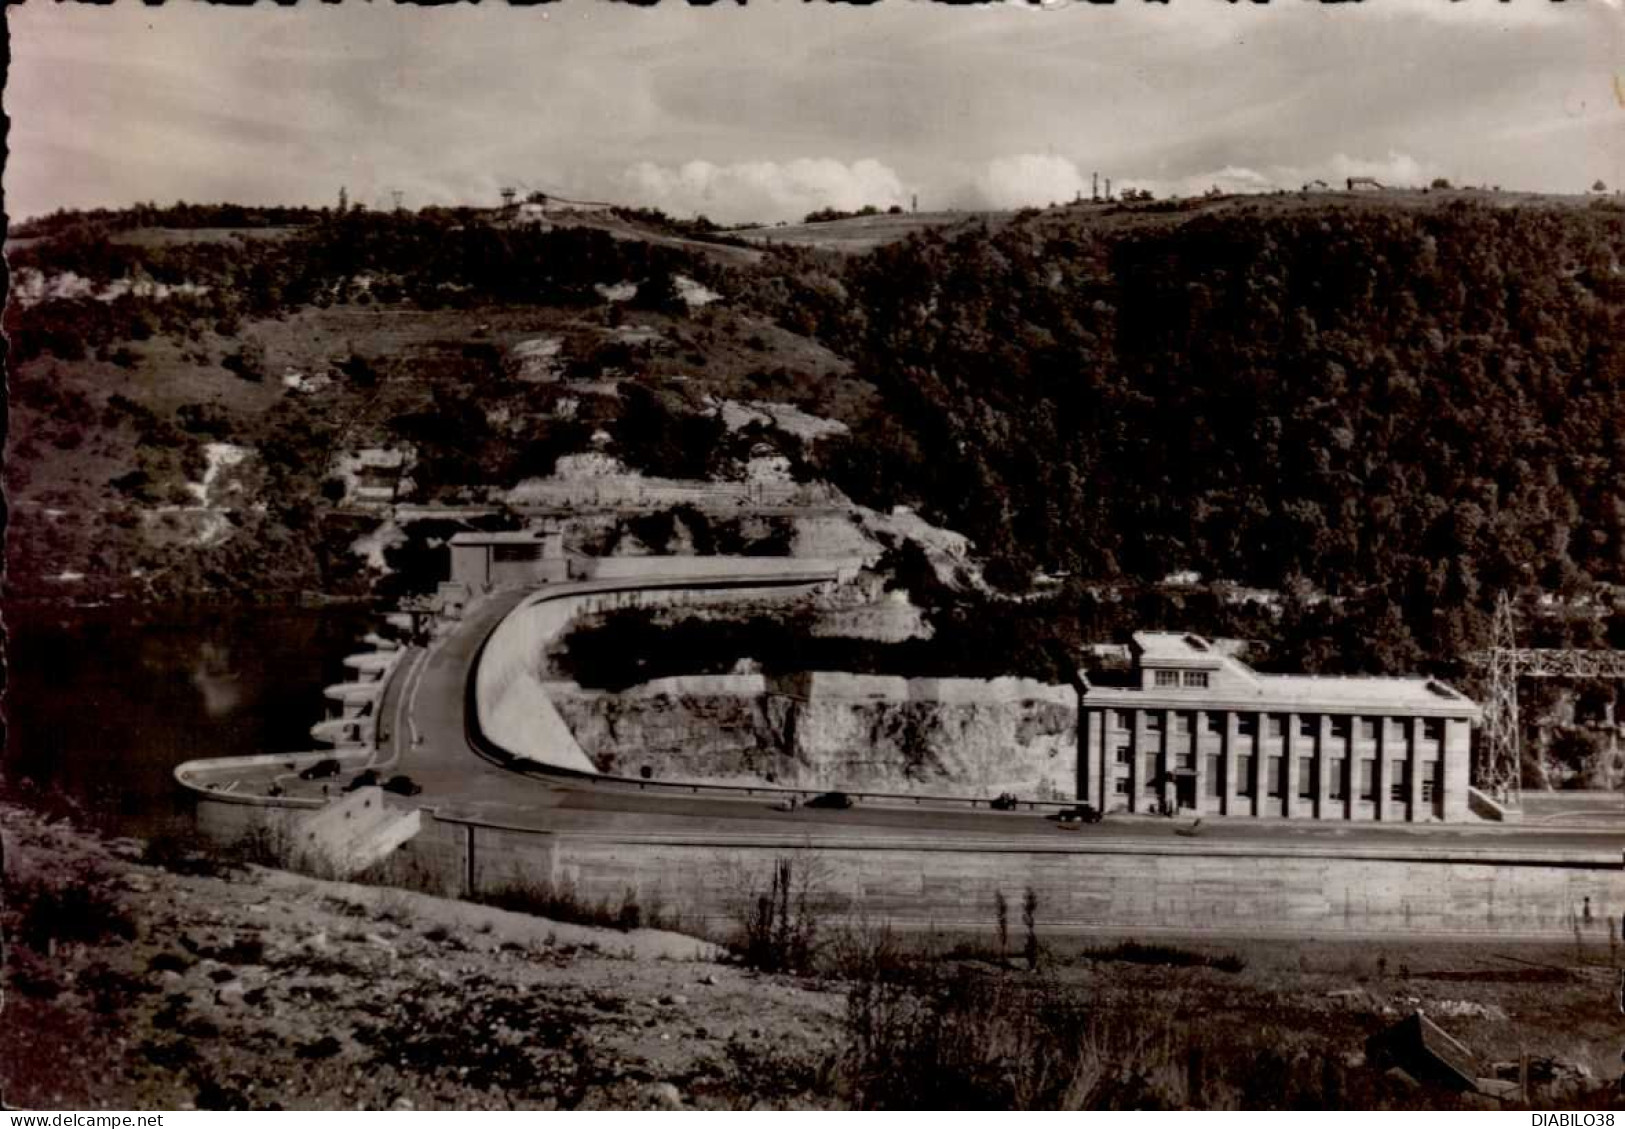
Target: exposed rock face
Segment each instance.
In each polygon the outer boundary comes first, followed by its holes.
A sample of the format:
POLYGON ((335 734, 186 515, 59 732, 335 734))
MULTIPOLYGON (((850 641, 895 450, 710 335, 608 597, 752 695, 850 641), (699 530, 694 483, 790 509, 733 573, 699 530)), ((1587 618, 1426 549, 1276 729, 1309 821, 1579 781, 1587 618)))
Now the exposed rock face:
POLYGON ((647 766, 656 778, 948 795, 995 795, 1006 790, 1032 799, 1075 796, 1077 765, 1077 709, 1072 689, 1022 680, 918 680, 819 674, 770 681, 758 675, 664 679, 621 694, 585 690, 571 683, 549 683, 547 693, 599 771, 636 777, 647 766))

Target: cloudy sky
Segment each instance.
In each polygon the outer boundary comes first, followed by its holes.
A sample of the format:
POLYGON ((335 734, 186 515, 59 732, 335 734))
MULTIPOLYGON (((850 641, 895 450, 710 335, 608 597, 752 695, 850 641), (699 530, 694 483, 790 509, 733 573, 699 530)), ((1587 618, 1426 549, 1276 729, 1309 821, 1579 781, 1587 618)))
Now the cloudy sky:
POLYGON ((895 0, 860 9, 780 0, 696 9, 670 1, 653 8, 580 0, 524 9, 493 3, 425 9, 381 3, 235 9, 177 0, 155 9, 122 0, 110 8, 31 1, 8 12, 14 55, 4 102, 13 123, 4 183, 12 215, 148 200, 332 203, 344 185, 352 199, 380 206, 398 189, 408 203, 493 203, 503 183, 734 221, 794 219, 815 208, 920 203, 921 208, 1039 205, 1087 191, 1091 171, 1159 193, 1258 188, 1366 174, 1401 184, 1432 179, 1545 191, 1580 192, 1598 178, 1625 187, 1625 0, 1373 0, 1335 5, 1289 0, 1263 5, 1206 0, 965 7, 895 0))

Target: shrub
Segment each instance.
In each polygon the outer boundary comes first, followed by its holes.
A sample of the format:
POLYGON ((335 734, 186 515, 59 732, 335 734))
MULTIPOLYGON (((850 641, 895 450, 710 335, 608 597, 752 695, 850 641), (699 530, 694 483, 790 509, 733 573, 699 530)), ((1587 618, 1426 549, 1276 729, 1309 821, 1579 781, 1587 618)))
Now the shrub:
POLYGON ((216 877, 230 870, 230 864, 207 849, 201 849, 195 838, 185 837, 171 832, 157 835, 146 842, 141 857, 142 863, 179 875, 216 877))
POLYGON ((379 374, 367 358, 359 354, 353 352, 339 367, 341 372, 356 386, 366 388, 375 387, 379 381, 379 374))
POLYGON ((296 860, 292 837, 286 825, 273 819, 266 819, 249 826, 228 848, 227 857, 238 863, 284 869, 292 869, 296 860))
POLYGON ((1036 981, 1004 974, 988 975, 961 968, 949 973, 913 978, 876 978, 856 985, 848 992, 844 1069, 852 1103, 860 1108, 945 1108, 998 1109, 1067 1108, 1078 1104, 1072 1094, 1092 1089, 1095 1058, 1086 1051, 1089 1017, 1078 1001, 1047 979, 1036 981))
POLYGON ((1233 953, 1211 955, 1171 945, 1142 943, 1130 939, 1112 946, 1087 949, 1080 955, 1085 959, 1096 961, 1117 961, 1178 967, 1203 967, 1231 973, 1243 971, 1247 965, 1245 959, 1233 953))
POLYGON ((206 435, 219 439, 228 439, 232 432, 232 422, 229 416, 217 405, 194 402, 181 405, 176 412, 180 427, 188 433, 206 435))
POLYGON ((110 937, 131 940, 136 936, 136 924, 94 874, 82 870, 52 882, 36 878, 10 884, 9 897, 17 915, 15 935, 22 943, 37 952, 47 952, 53 943, 95 943, 110 937))
POLYGON ((995 908, 996 924, 999 946, 999 955, 1002 960, 1008 953, 1008 903, 1002 891, 995 891, 995 908))
POLYGON ((1030 970, 1037 970, 1041 953, 1036 928, 1036 917, 1038 902, 1036 892, 1029 886, 1025 891, 1022 910, 1022 918, 1025 934, 1024 955, 1030 970))
POLYGON ((222 366, 245 380, 258 383, 264 381, 268 373, 266 352, 264 344, 253 337, 243 341, 236 353, 225 358, 222 362, 222 366))
POLYGON ((910 965, 902 941, 887 921, 875 925, 862 917, 831 933, 826 944, 821 947, 820 970, 841 980, 864 982, 879 980, 898 981, 910 975, 910 965))
POLYGON ((817 948, 817 923, 814 911, 812 885, 806 872, 798 881, 792 860, 783 857, 775 862, 767 887, 756 892, 745 908, 735 949, 749 967, 770 972, 800 972, 811 967, 817 948))
POLYGON ((619 901, 607 900, 595 902, 581 894, 571 882, 556 884, 550 881, 517 877, 496 888, 476 894, 471 900, 505 910, 541 917, 556 921, 626 931, 644 927, 655 928, 675 928, 676 919, 663 916, 657 903, 646 912, 635 891, 628 888, 619 901))

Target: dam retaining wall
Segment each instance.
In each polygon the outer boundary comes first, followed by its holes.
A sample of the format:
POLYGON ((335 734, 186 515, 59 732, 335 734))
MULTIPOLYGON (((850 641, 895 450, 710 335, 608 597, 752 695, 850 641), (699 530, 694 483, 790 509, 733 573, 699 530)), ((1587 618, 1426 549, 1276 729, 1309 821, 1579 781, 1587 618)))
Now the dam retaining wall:
MULTIPOLYGON (((733 929, 780 859, 789 859, 823 920, 832 928, 856 918, 906 929, 992 930, 996 892, 1018 905, 1029 887, 1037 894, 1039 933, 1162 934, 1333 939, 1371 937, 1495 937, 1605 942, 1625 911, 1625 870, 1617 859, 1522 850, 1456 851, 1424 841, 1364 851, 1279 845, 1183 844, 1101 839, 1096 843, 988 842, 836 836, 807 837, 792 845, 763 837, 725 839, 698 836, 558 833, 441 817, 425 810, 422 832, 401 850, 403 870, 447 895, 469 896, 518 885, 569 885, 585 900, 619 903, 630 893, 644 907, 681 908, 684 925, 717 934, 733 929)), ((199 804, 200 824, 212 837, 228 841, 290 814, 205 800, 199 804)))

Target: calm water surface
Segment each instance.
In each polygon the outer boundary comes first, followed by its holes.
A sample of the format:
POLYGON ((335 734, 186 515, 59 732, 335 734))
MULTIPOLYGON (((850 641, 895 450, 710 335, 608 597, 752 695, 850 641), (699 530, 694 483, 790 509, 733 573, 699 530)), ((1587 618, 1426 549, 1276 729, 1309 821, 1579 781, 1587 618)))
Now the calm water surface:
POLYGON ((295 751, 316 748, 308 729, 325 715, 324 686, 344 679, 343 656, 361 649, 360 636, 382 623, 381 615, 360 607, 313 609, 187 609, 171 612, 100 609, 53 612, 25 609, 7 611, 6 742, 0 773, 9 788, 36 789, 80 809, 94 824, 122 834, 151 835, 189 814, 190 809, 170 770, 191 758, 295 751))

